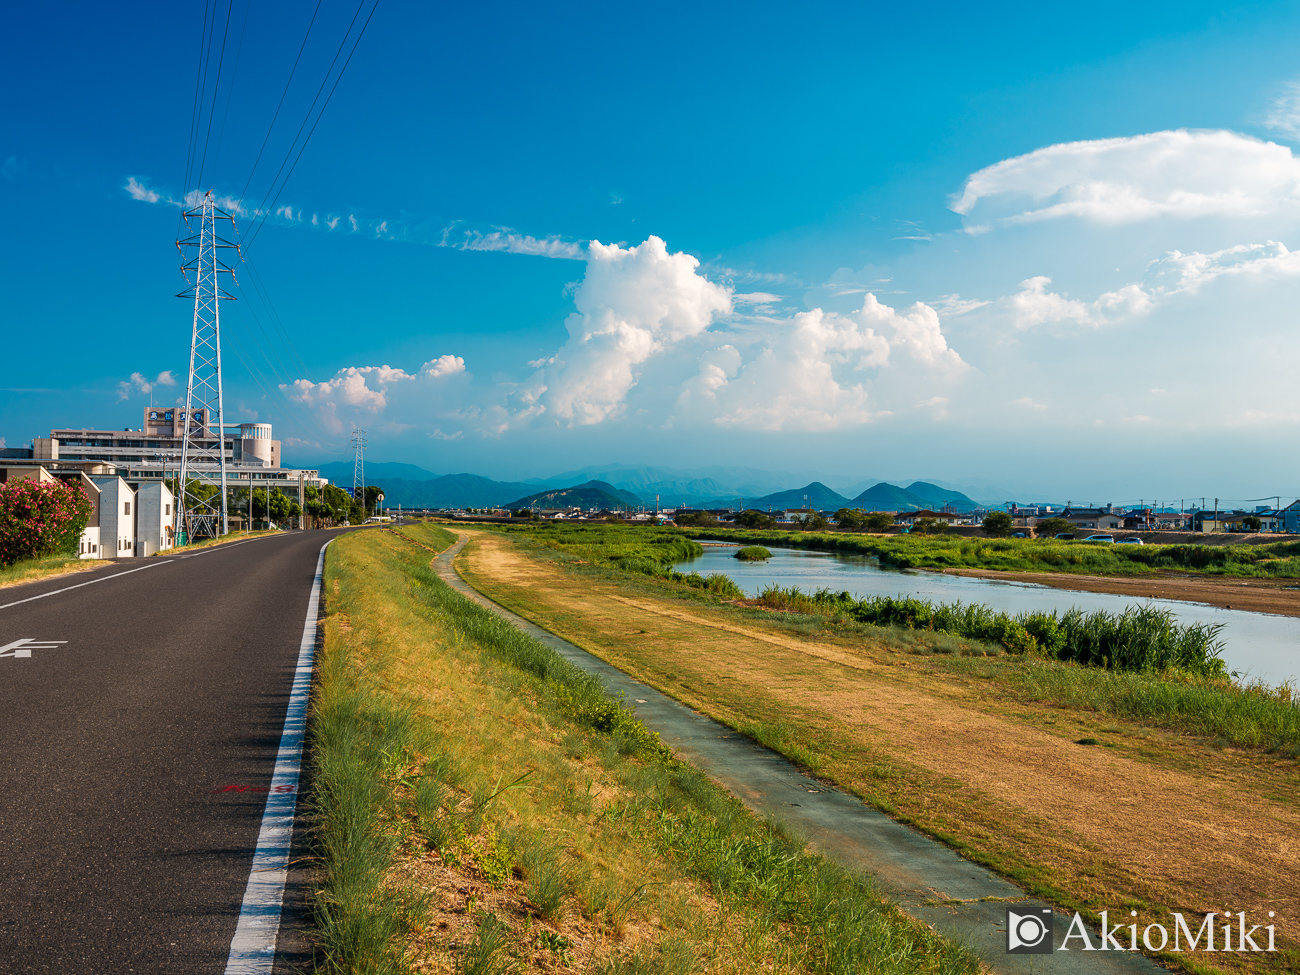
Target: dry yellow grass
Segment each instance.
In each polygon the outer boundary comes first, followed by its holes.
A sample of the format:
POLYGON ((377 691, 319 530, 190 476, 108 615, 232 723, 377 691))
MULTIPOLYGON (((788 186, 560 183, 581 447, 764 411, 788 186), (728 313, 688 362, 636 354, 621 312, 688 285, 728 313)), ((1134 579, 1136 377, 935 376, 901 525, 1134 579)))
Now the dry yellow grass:
POLYGON ((12 566, 0 569, 0 589, 59 576, 83 572, 104 567, 107 563, 100 560, 83 560, 72 557, 57 556, 20 562, 12 566))

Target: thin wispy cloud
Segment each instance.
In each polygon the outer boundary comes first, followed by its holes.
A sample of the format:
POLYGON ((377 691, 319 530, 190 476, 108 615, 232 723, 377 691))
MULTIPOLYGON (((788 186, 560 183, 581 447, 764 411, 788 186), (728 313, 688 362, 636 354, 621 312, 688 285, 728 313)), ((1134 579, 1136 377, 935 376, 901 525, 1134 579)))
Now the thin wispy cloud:
POLYGON ((583 243, 564 239, 559 234, 539 238, 504 228, 485 233, 475 230, 462 231, 458 237, 452 234, 454 224, 444 230, 439 246, 468 251, 496 251, 560 259, 585 260, 587 255, 583 243))
POLYGON ((1282 91, 1273 101, 1265 116, 1264 123, 1266 127, 1287 137, 1294 141, 1300 140, 1300 81, 1292 81, 1285 84, 1282 91))

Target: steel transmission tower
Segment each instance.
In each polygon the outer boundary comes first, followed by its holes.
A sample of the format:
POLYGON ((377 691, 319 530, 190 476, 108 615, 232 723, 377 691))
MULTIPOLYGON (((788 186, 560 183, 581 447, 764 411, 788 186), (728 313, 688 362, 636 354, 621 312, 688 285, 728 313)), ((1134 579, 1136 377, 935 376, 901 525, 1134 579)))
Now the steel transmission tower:
POLYGON ((221 260, 221 250, 233 250, 238 257, 239 245, 218 235, 217 221, 228 221, 231 238, 237 234, 233 217, 216 206, 209 190, 199 205, 183 213, 188 236, 176 242, 183 261, 181 268, 191 286, 177 296, 195 300, 185 410, 179 417, 184 426, 179 488, 175 500, 175 532, 179 543, 228 533, 227 481, 220 343, 219 301, 234 299, 219 286, 220 273, 234 274, 233 268, 221 260), (197 490, 192 493, 186 489, 193 481, 197 490))
POLYGON ((364 452, 367 442, 364 430, 354 428, 353 437, 351 442, 355 449, 353 497, 361 503, 364 513, 365 505, 364 462, 364 452))

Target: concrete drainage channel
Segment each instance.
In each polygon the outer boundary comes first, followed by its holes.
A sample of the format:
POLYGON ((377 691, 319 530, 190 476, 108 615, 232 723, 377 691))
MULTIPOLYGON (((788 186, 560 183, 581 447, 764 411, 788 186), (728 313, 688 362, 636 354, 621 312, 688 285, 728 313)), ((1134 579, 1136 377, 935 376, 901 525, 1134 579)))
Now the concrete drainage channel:
MULTIPOLYGON (((952 940, 965 944, 986 966, 998 972, 1044 975, 1148 975, 1166 971, 1140 953, 1078 950, 1042 955, 1006 954, 1006 901, 1015 901, 1025 914, 1039 913, 1050 905, 1026 897, 1022 890, 935 841, 869 807, 856 798, 811 779, 783 757, 625 674, 589 653, 484 597, 458 576, 452 562, 469 539, 462 534, 458 543, 435 559, 437 574, 456 590, 498 614, 584 670, 600 675, 611 692, 623 692, 644 724, 703 771, 720 782, 757 813, 779 819, 821 853, 848 868, 874 876, 883 893, 892 898, 904 912, 927 923, 952 940)), ((1057 911, 1055 924, 1058 943, 1072 916, 1057 911)), ((1093 945, 1101 936, 1090 927, 1093 945)))

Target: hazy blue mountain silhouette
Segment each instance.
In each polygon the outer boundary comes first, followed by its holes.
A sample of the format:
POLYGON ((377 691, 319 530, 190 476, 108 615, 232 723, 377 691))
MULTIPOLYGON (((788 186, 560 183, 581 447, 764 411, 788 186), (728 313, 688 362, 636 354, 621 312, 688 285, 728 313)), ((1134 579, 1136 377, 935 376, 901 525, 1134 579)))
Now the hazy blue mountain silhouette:
POLYGON ((604 481, 592 480, 576 486, 555 488, 526 495, 504 505, 513 509, 532 507, 547 508, 565 508, 569 507, 609 509, 619 509, 641 507, 646 503, 637 495, 618 488, 604 481))

